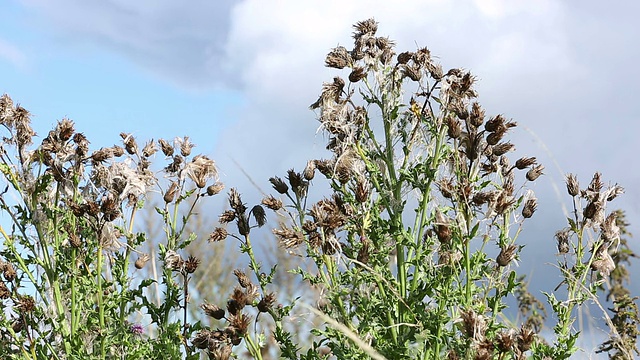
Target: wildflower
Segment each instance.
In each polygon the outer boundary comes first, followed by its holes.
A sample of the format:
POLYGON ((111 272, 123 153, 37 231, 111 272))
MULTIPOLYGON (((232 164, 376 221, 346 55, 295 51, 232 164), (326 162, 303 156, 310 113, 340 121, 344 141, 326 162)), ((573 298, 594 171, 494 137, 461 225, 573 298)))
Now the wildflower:
POLYGON ((144 329, 141 323, 135 323, 130 325, 130 332, 135 335, 141 335, 144 333, 144 329))

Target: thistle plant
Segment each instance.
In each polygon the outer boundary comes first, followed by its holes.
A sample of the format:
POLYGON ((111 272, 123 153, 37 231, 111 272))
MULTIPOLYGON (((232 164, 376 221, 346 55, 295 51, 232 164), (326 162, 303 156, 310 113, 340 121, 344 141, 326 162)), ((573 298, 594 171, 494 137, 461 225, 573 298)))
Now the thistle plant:
POLYGON ((377 35, 378 24, 371 19, 355 23, 352 48, 339 46, 328 53, 325 64, 341 73, 323 85, 318 100, 311 104, 327 141, 328 158, 315 159, 269 179, 274 193, 249 206, 235 187, 228 190, 227 205, 206 239, 198 236, 192 225, 204 221, 197 215, 203 201, 224 191, 214 160, 195 153, 188 137, 138 143, 133 134, 121 133, 120 145, 89 151, 89 139, 68 119, 61 120, 36 146, 28 112, 5 95, 0 98, 0 124, 4 133, 0 162, 4 182, 0 199, 2 214, 0 256, 0 357, 11 359, 146 359, 150 358, 227 360, 233 358, 346 359, 566 359, 579 350, 575 345, 580 333, 574 326, 575 314, 589 301, 600 307, 612 335, 597 349, 615 359, 631 359, 637 352, 638 300, 625 288, 630 260, 635 256, 626 242, 626 222, 621 211, 608 211, 606 205, 624 192, 618 184, 605 186, 598 172, 583 190, 574 175, 567 175, 567 188, 574 205, 567 227, 556 234, 558 252, 557 265, 563 280, 556 289, 544 293, 554 315, 554 340, 548 342, 539 335, 546 322, 546 308, 527 288, 526 279, 515 270, 525 245, 519 236, 539 207, 530 185, 542 176, 545 168, 532 156, 517 156, 508 135, 518 124, 502 115, 487 115, 477 99, 476 78, 463 68, 444 69, 426 48, 396 53, 393 40, 377 35), (219 275, 227 278, 202 288, 193 282, 203 277, 201 263, 211 260, 199 250, 223 241, 238 245, 240 266, 219 275), (256 242, 270 218, 271 234, 281 248, 278 265, 267 266, 256 242), (140 231, 139 212, 152 208, 161 223, 162 237, 153 228, 140 231), (284 271, 298 275, 296 295, 275 279, 284 271), (520 318, 510 320, 507 310, 509 298, 517 301, 520 318), (605 300, 614 304, 608 313, 603 307, 605 300), (167 161, 160 167, 153 163, 157 157, 167 161), (306 313, 304 326, 295 322, 306 313), (156 194, 161 206, 150 200, 156 194))

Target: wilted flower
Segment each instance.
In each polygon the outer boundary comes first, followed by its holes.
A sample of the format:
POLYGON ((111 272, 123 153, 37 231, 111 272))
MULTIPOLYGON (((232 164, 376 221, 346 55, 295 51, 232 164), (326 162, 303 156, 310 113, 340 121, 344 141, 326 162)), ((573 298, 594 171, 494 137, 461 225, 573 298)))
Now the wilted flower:
POLYGON ((535 181, 539 176, 543 174, 544 166, 540 164, 535 166, 528 171, 526 175, 527 180, 531 181, 535 181))
POLYGON ((225 187, 223 183, 219 182, 217 182, 207 187, 207 195, 211 196, 216 195, 221 192, 224 188, 225 187))
POLYGON ((180 149, 181 153, 182 156, 187 157, 191 154, 191 149, 195 146, 190 140, 188 136, 183 137, 185 138, 176 137, 175 142, 180 149))
POLYGON ((199 259, 193 256, 189 256, 187 260, 184 263, 184 269, 186 273, 191 274, 195 272, 200 263, 199 259))
POLYGON ((537 208, 537 199, 534 197, 528 198, 522 210, 522 214, 524 218, 529 218, 533 215, 537 208))
POLYGON ((566 178, 566 184, 568 193, 572 196, 576 196, 578 195, 580 190, 579 188, 579 184, 577 178, 574 174, 568 174, 566 178))
POLYGON ((221 227, 217 227, 209 236, 208 241, 211 242, 215 242, 225 240, 228 235, 228 233, 226 229, 221 227))
POLYGON ((204 188, 208 180, 212 179, 217 179, 218 174, 215 166, 215 162, 207 157, 203 155, 197 155, 186 165, 184 170, 188 176, 192 179, 198 188, 204 188))
POLYGON ((172 250, 168 250, 165 255, 164 262, 166 267, 172 270, 180 270, 182 267, 184 262, 181 257, 178 253, 172 250))
POLYGON ((511 244, 501 249, 500 253, 499 254, 496 259, 497 264, 502 267, 506 266, 515 258, 518 247, 514 244, 511 244))
POLYGON ((150 259, 150 256, 147 254, 141 254, 135 262, 135 267, 138 269, 142 269, 150 259))
POLYGON ((556 236, 558 250, 560 254, 564 254, 568 253, 570 249, 569 238, 570 234, 569 229, 564 229, 557 232, 556 231, 555 238, 556 236))
POLYGON ((268 208, 275 211, 280 210, 283 206, 283 204, 281 200, 274 198, 271 194, 263 199, 261 203, 268 208))
POLYGON ((204 310, 205 314, 209 316, 218 320, 222 319, 225 315, 225 310, 221 308, 214 304, 207 303, 203 303, 200 307, 204 310))

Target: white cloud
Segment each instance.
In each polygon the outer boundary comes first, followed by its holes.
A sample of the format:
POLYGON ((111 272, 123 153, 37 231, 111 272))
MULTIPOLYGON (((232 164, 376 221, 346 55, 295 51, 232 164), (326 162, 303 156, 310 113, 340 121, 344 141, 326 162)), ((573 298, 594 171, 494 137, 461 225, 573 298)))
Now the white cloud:
POLYGON ((28 60, 26 55, 15 45, 7 41, 0 38, 0 58, 7 61, 17 68, 23 70, 28 67, 28 60))

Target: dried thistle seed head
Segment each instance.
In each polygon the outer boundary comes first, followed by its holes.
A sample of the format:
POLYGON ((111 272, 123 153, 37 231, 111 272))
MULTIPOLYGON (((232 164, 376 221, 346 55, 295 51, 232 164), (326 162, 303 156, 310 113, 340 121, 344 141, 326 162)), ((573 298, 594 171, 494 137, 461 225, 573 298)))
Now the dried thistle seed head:
POLYGON ((0 281, 0 300, 2 300, 6 299, 10 297, 11 293, 7 286, 6 285, 3 281, 0 281))
POLYGON ((221 214, 219 218, 219 222, 222 224, 226 224, 231 222, 235 220, 236 216, 236 212, 232 210, 226 210, 221 214))
POLYGON ((217 182, 207 187, 206 191, 208 196, 211 196, 219 194, 224 188, 225 187, 223 183, 219 182, 217 182))
MULTIPOLYGON (((482 125, 484 121, 485 116, 485 112, 477 101, 472 104, 472 108, 469 119, 470 124, 474 126, 474 127, 478 127, 482 125)), ((471 79, 470 74, 466 74, 470 76, 466 76, 462 79, 467 79, 467 81, 471 81, 471 84, 473 81, 469 79, 471 79)), ((467 85, 470 87, 471 85, 472 84, 467 85)))
MULTIPOLYGON (((369 263, 370 255, 370 243, 368 239, 362 235, 361 240, 361 244, 362 244, 358 252, 357 257, 357 261, 363 264, 367 264, 369 263)), ((356 265, 360 266, 359 264, 356 265)))
POLYGON ((620 228, 616 223, 617 217, 616 213, 610 213, 606 218, 600 225, 601 231, 601 236, 604 241, 604 247, 608 247, 615 241, 620 239, 620 228))
POLYGON ((160 148, 164 155, 168 157, 172 157, 174 153, 174 149, 172 145, 164 139, 159 139, 158 142, 160 146, 160 148))
POLYGON ((352 63, 352 60, 348 50, 342 46, 338 46, 330 51, 327 56, 325 60, 325 66, 333 68, 342 69, 348 66, 352 63))
POLYGON ((261 203, 268 208, 274 211, 276 211, 280 210, 283 206, 283 204, 281 200, 275 198, 271 195, 267 196, 268 197, 263 198, 261 203))
POLYGON ((618 195, 620 195, 624 193, 624 188, 616 184, 612 187, 607 190, 604 194, 604 198, 605 197, 607 201, 611 201, 615 199, 618 195))
POLYGON ((484 127, 486 131, 491 132, 495 132, 501 129, 505 129, 505 118, 501 115, 496 115, 486 122, 484 127))
POLYGON ((194 337, 192 341, 192 344, 199 349, 203 350, 208 348, 211 337, 211 333, 209 330, 203 329, 204 330, 199 330, 194 337))
POLYGON ((404 64, 406 65, 401 65, 401 69, 403 77, 407 77, 411 79, 413 81, 418 82, 420 81, 422 77, 422 73, 420 67, 416 66, 408 65, 404 64))
POLYGON ((453 198, 453 195, 455 191, 455 187, 452 179, 440 179, 437 184, 440 191, 444 198, 450 199, 453 198))
POLYGON ((473 309, 469 309, 461 312, 462 332, 469 338, 475 341, 479 342, 484 340, 486 331, 488 327, 485 317, 481 314, 476 313, 473 309))
POLYGON ((516 339, 518 348, 521 353, 528 351, 531 347, 532 344, 535 339, 535 335, 534 331, 530 328, 522 325, 520 330, 517 335, 516 339))
POLYGON ((246 236, 250 234, 251 228, 249 225, 247 216, 243 213, 239 214, 237 214, 236 221, 238 232, 241 236, 246 236))
POLYGON ((169 203, 173 202, 178 191, 178 183, 174 181, 173 181, 165 193, 163 197, 165 203, 169 203))
POLYGON ((355 192, 354 190, 356 201, 360 203, 364 203, 368 201, 370 194, 370 185, 368 181, 363 177, 359 175, 356 179, 355 192))
POLYGON ((492 154, 496 156, 501 156, 507 153, 507 152, 515 150, 515 146, 511 143, 509 142, 505 142, 507 143, 499 143, 492 147, 492 154))
POLYGON ((95 165, 96 164, 100 163, 114 156, 111 148, 103 148, 105 147, 93 152, 91 156, 92 161, 95 165))
POLYGON ((273 229, 272 231, 279 241, 280 245, 286 249, 290 249, 295 248, 304 242, 304 237, 302 233, 287 227, 285 224, 281 224, 279 229, 273 229))
POLYGON ((110 148, 114 157, 120 157, 124 155, 125 150, 121 147, 117 145, 114 145, 110 148))
POLYGON ((537 178, 543 174, 544 166, 540 164, 533 166, 527 173, 526 176, 527 180, 531 181, 535 181, 537 178))
POLYGON ((221 308, 214 304, 206 303, 204 303, 200 305, 200 306, 205 313, 206 315, 218 320, 222 319, 225 315, 225 310, 221 308))
POLYGON ((149 157, 153 155, 158 149, 153 139, 151 139, 151 140, 147 142, 143 148, 142 153, 143 156, 145 157, 149 157))
POLYGON ((303 172, 304 179, 308 181, 312 180, 314 178, 315 172, 316 167, 315 160, 309 160, 303 172))
POLYGON ((602 190, 603 186, 603 184, 601 180, 601 173, 597 172, 596 172, 593 177, 587 189, 588 192, 598 193, 602 190))
POLYGON ((611 272, 616 268, 616 264, 609 253, 608 248, 602 246, 598 251, 595 259, 591 265, 591 269, 595 271, 599 271, 603 276, 609 276, 611 272))
POLYGON ((502 139, 506 133, 506 129, 502 128, 500 129, 499 129, 494 132, 489 133, 486 138, 487 143, 490 145, 495 145, 499 143, 502 139))
POLYGON ((568 174, 566 177, 566 184, 568 193, 572 196, 576 196, 578 195, 580 190, 579 187, 579 183, 576 176, 573 174, 568 174))
POLYGON ((244 203, 242 202, 241 197, 239 193, 236 188, 231 188, 229 192, 229 199, 228 199, 230 207, 235 211, 237 216, 238 215, 243 214, 246 210, 247 209, 244 203))
POLYGON ((505 353, 510 352, 513 350, 516 343, 516 332, 513 328, 508 330, 504 330, 497 334, 496 339, 496 347, 501 353, 505 353))
POLYGON ((182 267, 184 262, 181 257, 178 253, 172 250, 170 250, 166 252, 164 260, 165 265, 168 269, 175 270, 180 270, 182 267))
POLYGON ((75 133, 73 137, 73 140, 77 147, 76 148, 75 152, 78 156, 83 157, 85 157, 88 152, 89 148, 89 142, 84 134, 80 133, 75 133))
POLYGON ((367 74, 365 68, 360 66, 357 66, 353 68, 348 77, 349 81, 353 83, 356 83, 365 78, 367 74))
POLYGON ((250 212, 253 216, 257 223, 258 227, 262 227, 266 222, 267 221, 266 216, 266 214, 263 208, 259 205, 255 205, 251 210, 250 212))
POLYGON ((57 136, 56 136, 60 141, 64 142, 70 139, 73 135, 75 131, 74 128, 74 124, 70 119, 65 118, 57 123, 56 127, 55 132, 57 136))
POLYGON ((296 172, 291 168, 287 173, 287 178, 293 190, 298 196, 302 197, 306 194, 306 190, 308 186, 308 182, 304 180, 302 175, 296 172))
POLYGON ((495 191, 487 191, 483 192, 479 192, 473 195, 472 201, 476 206, 480 206, 489 202, 496 200, 498 193, 495 191))
POLYGON ((245 314, 239 314, 233 316, 229 319, 230 325, 234 330, 235 335, 242 337, 246 334, 247 330, 252 319, 249 315, 245 314))
POLYGON ((353 36, 355 40, 361 39, 364 35, 374 36, 376 32, 378 27, 378 23, 372 18, 366 20, 358 22, 353 26, 355 30, 353 36))
POLYGON ((233 310, 229 308, 229 302, 228 305, 228 310, 232 315, 236 315, 238 311, 244 308, 248 302, 247 295, 240 287, 236 286, 233 291, 229 300, 233 301, 232 306, 233 310))
POLYGON ((193 180, 197 187, 201 189, 205 187, 208 180, 213 179, 217 179, 218 173, 214 161, 203 155, 197 155, 186 165, 185 170, 186 174, 193 180))
POLYGON ((570 233, 569 229, 566 228, 556 232, 555 236, 557 243, 557 247, 560 254, 566 254, 568 253, 570 249, 569 242, 570 237, 570 233))
POLYGON ((30 113, 24 107, 17 105, 13 112, 13 117, 15 128, 15 134, 14 138, 19 148, 22 148, 33 143, 32 138, 37 134, 33 130, 31 126, 30 113))
POLYGON ((119 134, 122 139, 123 139, 123 143, 127 152, 131 155, 135 155, 137 153, 138 149, 135 139, 132 134, 123 132, 119 134))
POLYGON ((406 51, 408 52, 404 52, 400 53, 397 57, 397 60, 398 64, 405 64, 407 63, 413 58, 414 54, 415 53, 410 52, 406 51))
POLYGON ((183 137, 185 138, 176 137, 175 142, 180 149, 180 150, 182 156, 187 157, 191 154, 192 149, 195 145, 190 140, 188 136, 183 137))
POLYGON ((68 232, 69 241, 72 247, 78 249, 76 248, 80 248, 82 245, 82 241, 80 237, 75 233, 74 232, 70 232, 69 234, 68 232))
POLYGON ((17 306, 21 313, 29 313, 35 310, 36 306, 34 298, 28 295, 18 295, 18 299, 17 306))
POLYGON ((448 219, 438 210, 436 210, 435 219, 435 232, 437 236, 439 241, 444 244, 448 244, 452 237, 452 233, 450 228, 448 219))
POLYGON ((496 259, 496 263, 497 262, 499 266, 504 267, 508 265, 511 261, 515 259, 517 252, 518 248, 515 244, 511 244, 501 249, 501 250, 499 254, 496 259))
POLYGON ((537 198, 533 197, 527 200, 522 210, 522 214, 524 218, 531 218, 537 208, 537 198))
POLYGON ((535 164, 537 160, 536 159, 535 157, 523 157, 519 159, 518 159, 515 164, 516 168, 520 169, 521 170, 535 164))
POLYGON ((462 126, 460 122, 452 116, 448 117, 446 121, 447 125, 447 134, 451 139, 455 139, 459 138, 462 132, 462 126))
POLYGON ((258 304, 257 307, 260 312, 265 313, 269 311, 274 303, 276 299, 275 294, 271 292, 270 292, 263 297, 258 304))
POLYGON ((15 269, 12 264, 8 263, 5 263, 3 267, 3 275, 5 279, 9 282, 11 282, 16 278, 17 274, 15 269))
POLYGON ((228 235, 226 228, 218 227, 214 229, 214 230, 209 236, 208 241, 211 242, 216 242, 224 240, 228 235))
POLYGON ((138 269, 142 269, 150 259, 150 258, 149 254, 148 254, 144 253, 146 254, 141 254, 135 262, 135 267, 138 269))
POLYGON ((269 180, 276 191, 281 194, 285 194, 288 192, 289 188, 287 184, 281 179, 278 177, 271 177, 269 180))
POLYGON ((190 274, 194 273, 197 269, 201 261, 195 257, 193 256, 189 256, 187 260, 185 261, 184 265, 184 269, 186 273, 190 274))
POLYGON ((248 277, 242 270, 236 269, 232 272, 237 278, 239 285, 243 288, 247 288, 251 283, 251 282, 248 277))

